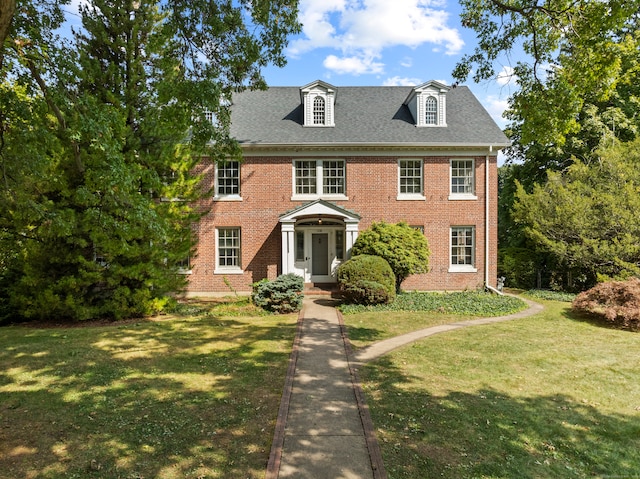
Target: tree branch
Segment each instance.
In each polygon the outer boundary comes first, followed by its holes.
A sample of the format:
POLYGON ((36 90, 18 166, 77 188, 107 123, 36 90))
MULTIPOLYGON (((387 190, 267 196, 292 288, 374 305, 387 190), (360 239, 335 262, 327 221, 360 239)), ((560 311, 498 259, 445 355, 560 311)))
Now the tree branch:
MULTIPOLYGON (((60 130, 66 130, 67 128, 66 122, 64 116, 59 108, 51 98, 49 94, 47 86, 45 82, 32 59, 26 57, 26 64, 32 76, 40 88, 47 104, 56 118, 60 126, 60 130)), ((80 154, 80 148, 77 142, 72 140, 71 143, 73 148, 76 167, 80 174, 84 173, 85 169, 80 154)))

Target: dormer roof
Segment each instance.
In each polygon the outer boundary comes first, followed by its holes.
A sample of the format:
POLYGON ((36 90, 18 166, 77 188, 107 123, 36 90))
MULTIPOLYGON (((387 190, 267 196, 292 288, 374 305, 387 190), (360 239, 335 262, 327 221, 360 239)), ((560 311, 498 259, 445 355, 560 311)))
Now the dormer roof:
POLYGON ((321 80, 317 80, 307 85, 300 88, 300 96, 303 109, 303 116, 304 126, 311 127, 331 127, 335 126, 335 104, 337 93, 337 88, 321 80))
POLYGON ((431 80, 413 88, 407 97, 404 102, 411 112, 417 127, 447 127, 447 95, 451 88, 444 84, 434 80, 431 80))
POLYGON ((413 87, 411 91, 405 100, 403 104, 407 105, 418 95, 422 93, 446 93, 452 88, 444 83, 439 82, 435 80, 430 80, 418 86, 413 87))
POLYGON ((303 101, 304 95, 314 91, 323 91, 326 93, 332 93, 337 96, 337 87, 330 84, 321 80, 316 80, 300 88, 300 94, 301 102, 303 101))

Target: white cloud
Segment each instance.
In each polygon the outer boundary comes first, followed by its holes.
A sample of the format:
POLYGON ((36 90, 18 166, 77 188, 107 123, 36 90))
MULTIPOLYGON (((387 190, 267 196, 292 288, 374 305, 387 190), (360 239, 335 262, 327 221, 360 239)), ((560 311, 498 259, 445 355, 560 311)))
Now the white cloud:
MULTIPOLYGON (((398 46, 416 48, 428 42, 449 55, 457 54, 462 50, 464 43, 458 31, 448 26, 449 14, 443 8, 442 2, 438 0, 341 0, 300 0, 300 20, 303 25, 303 37, 291 43, 288 52, 292 57, 297 57, 309 51, 319 48, 332 48, 342 52, 343 60, 361 58, 365 64, 369 58, 379 58, 383 49, 398 46)), ((333 57, 329 63, 341 66, 341 62, 336 62, 333 57)))
POLYGON ((501 129, 502 128, 506 127, 507 120, 503 118, 503 114, 508 107, 508 100, 504 99, 494 95, 488 95, 483 102, 483 104, 488 112, 501 129))
POLYGON ((510 85, 514 85, 517 81, 518 77, 514 73, 514 69, 509 66, 503 66, 502 70, 497 74, 496 81, 500 86, 510 85))
POLYGON ((340 58, 334 55, 330 55, 324 60, 323 64, 326 68, 339 74, 350 74, 354 75, 369 74, 375 74, 382 73, 384 65, 378 62, 375 62, 373 57, 368 56, 358 57, 359 56, 344 57, 340 58))
POLYGON ((383 86, 415 86, 419 85, 423 83, 423 81, 417 78, 411 78, 395 76, 387 79, 383 82, 383 86))
POLYGON ((413 59, 410 57, 406 57, 401 60, 400 64, 402 67, 409 68, 413 66, 413 59))

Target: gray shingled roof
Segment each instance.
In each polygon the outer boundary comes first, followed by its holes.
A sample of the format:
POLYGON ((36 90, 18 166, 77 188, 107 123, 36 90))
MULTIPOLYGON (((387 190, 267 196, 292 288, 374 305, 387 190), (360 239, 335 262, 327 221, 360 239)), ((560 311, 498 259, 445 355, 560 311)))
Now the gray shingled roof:
POLYGON ((365 145, 387 145, 402 144, 432 146, 488 146, 503 147, 509 144, 508 139, 467 87, 461 86, 450 90, 447 94, 447 127, 416 127, 409 109, 403 103, 412 91, 412 87, 338 87, 335 108, 335 127, 304 127, 299 87, 272 87, 265 91, 246 91, 233 96, 231 133, 241 144, 272 145, 365 145))

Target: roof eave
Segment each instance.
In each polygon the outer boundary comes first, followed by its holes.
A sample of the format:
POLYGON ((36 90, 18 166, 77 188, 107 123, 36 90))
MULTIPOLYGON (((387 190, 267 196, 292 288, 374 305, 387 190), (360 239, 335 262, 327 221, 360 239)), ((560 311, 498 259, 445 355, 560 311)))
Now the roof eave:
POLYGON ((270 149, 278 148, 285 149, 308 148, 345 148, 343 149, 370 147, 371 148, 393 148, 397 149, 408 148, 448 148, 491 149, 497 151, 510 146, 512 142, 461 143, 463 142, 450 143, 436 142, 420 142, 416 143, 408 142, 395 143, 381 142, 377 143, 367 142, 350 142, 344 143, 330 142, 308 143, 272 143, 243 141, 239 142, 241 148, 270 149))

